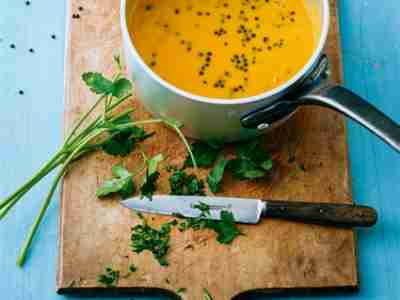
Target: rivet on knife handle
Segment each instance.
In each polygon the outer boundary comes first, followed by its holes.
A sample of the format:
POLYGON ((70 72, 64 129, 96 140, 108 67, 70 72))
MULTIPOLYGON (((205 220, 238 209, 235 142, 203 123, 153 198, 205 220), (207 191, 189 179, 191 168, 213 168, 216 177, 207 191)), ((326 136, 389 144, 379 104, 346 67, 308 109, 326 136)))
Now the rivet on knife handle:
POLYGON ((377 221, 377 214, 374 208, 363 206, 347 204, 314 203, 278 201, 271 201, 267 200, 262 216, 265 217, 277 218, 306 223, 324 225, 344 227, 351 227, 355 226, 360 227, 364 227, 373 226, 377 221))

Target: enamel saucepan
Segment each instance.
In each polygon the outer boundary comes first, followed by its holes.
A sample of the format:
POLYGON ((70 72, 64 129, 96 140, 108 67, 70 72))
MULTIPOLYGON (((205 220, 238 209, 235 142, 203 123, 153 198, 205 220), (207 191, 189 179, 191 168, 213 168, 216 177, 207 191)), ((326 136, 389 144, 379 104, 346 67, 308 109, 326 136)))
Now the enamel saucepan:
MULTIPOLYGON (((400 126, 362 98, 341 86, 331 86, 323 84, 323 78, 326 72, 328 63, 323 51, 329 29, 329 0, 305 0, 315 29, 316 46, 313 54, 301 70, 287 82, 276 88, 252 97, 236 99, 216 99, 195 95, 182 90, 172 85, 161 78, 148 67, 141 58, 130 37, 127 26, 127 13, 131 12, 136 0, 121 0, 120 17, 125 57, 129 73, 135 83, 136 96, 140 99, 148 111, 157 116, 174 118, 184 124, 184 131, 186 135, 197 139, 210 140, 235 141, 247 139, 270 130, 287 120, 299 106, 308 105, 316 105, 328 107, 346 115, 364 126, 398 151, 400 151, 400 126)), ((186 75, 182 74, 183 81, 186 75)))

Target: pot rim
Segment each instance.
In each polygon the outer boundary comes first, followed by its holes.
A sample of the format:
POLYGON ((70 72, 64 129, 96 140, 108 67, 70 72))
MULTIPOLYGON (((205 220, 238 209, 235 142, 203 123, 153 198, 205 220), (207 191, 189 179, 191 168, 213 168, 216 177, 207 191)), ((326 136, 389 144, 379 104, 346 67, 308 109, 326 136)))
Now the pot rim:
POLYGON ((172 92, 191 101, 217 105, 235 105, 256 103, 281 93, 297 82, 306 75, 308 71, 312 68, 314 64, 321 55, 327 40, 330 24, 330 15, 329 0, 322 0, 323 10, 322 12, 323 16, 322 28, 318 44, 310 58, 300 71, 299 71, 287 81, 273 89, 267 91, 263 93, 248 97, 231 99, 215 98, 202 96, 190 93, 175 86, 163 79, 146 64, 136 49, 129 33, 127 25, 126 6, 127 1, 133 1, 131 0, 120 0, 120 24, 125 48, 128 43, 128 49, 134 56, 145 72, 154 80, 172 92))

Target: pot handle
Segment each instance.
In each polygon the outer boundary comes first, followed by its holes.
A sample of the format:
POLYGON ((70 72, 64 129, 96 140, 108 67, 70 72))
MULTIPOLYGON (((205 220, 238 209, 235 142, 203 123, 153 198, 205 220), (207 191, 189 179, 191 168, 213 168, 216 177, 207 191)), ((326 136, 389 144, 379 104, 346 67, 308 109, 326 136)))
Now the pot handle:
POLYGON ((349 117, 371 131, 373 133, 395 149, 396 151, 400 152, 400 126, 382 112, 356 94, 341 86, 336 85, 332 86, 326 86, 311 93, 302 96, 290 103, 296 106, 301 105, 315 105, 324 106, 335 110, 349 117))

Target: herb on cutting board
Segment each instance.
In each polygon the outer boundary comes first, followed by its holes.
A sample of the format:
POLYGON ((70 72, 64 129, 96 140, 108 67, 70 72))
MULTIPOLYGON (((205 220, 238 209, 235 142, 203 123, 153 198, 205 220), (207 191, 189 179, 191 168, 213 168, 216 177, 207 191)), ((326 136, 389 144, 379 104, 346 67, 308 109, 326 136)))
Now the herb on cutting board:
POLYGON ((197 176, 193 174, 188 174, 183 170, 175 170, 169 178, 170 192, 171 195, 196 195, 205 196, 204 188, 204 184, 203 180, 197 178, 197 176))
POLYGON ((119 194, 123 199, 127 198, 134 193, 135 189, 133 182, 133 175, 121 165, 117 164, 112 167, 112 173, 114 178, 105 181, 102 186, 99 187, 96 192, 96 196, 101 198, 104 197, 115 194, 119 194))
POLYGON ((227 167, 231 172, 234 177, 240 180, 261 178, 265 176, 267 172, 271 170, 273 165, 270 155, 263 150, 260 145, 260 141, 257 139, 243 144, 239 144, 236 149, 237 158, 232 160, 228 163, 227 167))
MULTIPOLYGON (((34 186, 53 171, 58 168, 57 173, 46 197, 24 243, 17 260, 17 265, 22 266, 26 259, 27 252, 39 227, 61 179, 69 171, 71 163, 96 150, 102 150, 112 155, 124 156, 134 149, 136 143, 150 136, 141 126, 158 123, 166 125, 175 131, 186 147, 195 167, 197 166, 192 152, 188 143, 180 130, 181 124, 172 119, 161 119, 133 120, 131 116, 133 109, 129 108, 122 111, 118 110, 132 95, 132 83, 122 76, 122 67, 119 57, 114 57, 118 70, 117 74, 110 80, 100 73, 90 72, 82 74, 82 79, 94 94, 98 95, 98 98, 76 123, 72 128, 59 149, 37 172, 12 194, 0 202, 0 219, 4 218, 8 213, 21 199, 34 186), (102 110, 98 109, 102 105, 102 110)), ((121 193, 125 194, 130 188, 124 186, 121 193)))
POLYGON ((207 182, 210 189, 213 193, 216 193, 220 191, 221 187, 222 180, 224 175, 225 169, 229 161, 225 159, 222 159, 218 161, 214 167, 209 173, 207 178, 207 182))
POLYGON ((140 253, 146 250, 151 252, 156 260, 158 261, 161 266, 168 266, 168 263, 165 257, 170 247, 170 239, 171 227, 177 225, 177 221, 175 220, 162 224, 159 230, 151 227, 141 213, 137 213, 142 223, 137 225, 132 228, 131 239, 131 247, 132 251, 136 253, 140 253))
POLYGON ((143 152, 143 155, 147 168, 144 180, 142 185, 140 188, 141 195, 150 199, 156 190, 156 183, 160 175, 160 174, 157 170, 158 164, 164 159, 162 154, 159 154, 150 159, 147 159, 147 158, 143 152))
POLYGON ((237 237, 243 233, 238 229, 236 224, 232 213, 228 211, 222 210, 220 213, 220 220, 210 220, 210 207, 206 204, 201 202, 193 207, 201 211, 199 218, 187 218, 184 222, 179 223, 178 228, 181 232, 191 228, 192 230, 208 229, 212 230, 217 233, 217 241, 222 244, 230 244, 237 237))
MULTIPOLYGON (((213 142, 207 143, 198 141, 191 144, 191 149, 197 163, 197 167, 210 167, 216 160, 222 148, 222 144, 216 143, 211 143, 213 142)), ((185 167, 192 167, 193 165, 191 157, 188 155, 184 164, 185 167)))
POLYGON ((98 283, 106 286, 107 287, 113 287, 117 286, 120 276, 120 271, 116 270, 115 270, 111 267, 106 267, 104 273, 99 275, 98 274, 97 281, 98 283))
POLYGON ((206 300, 213 300, 213 298, 210 293, 205 287, 203 290, 203 299, 206 300))

